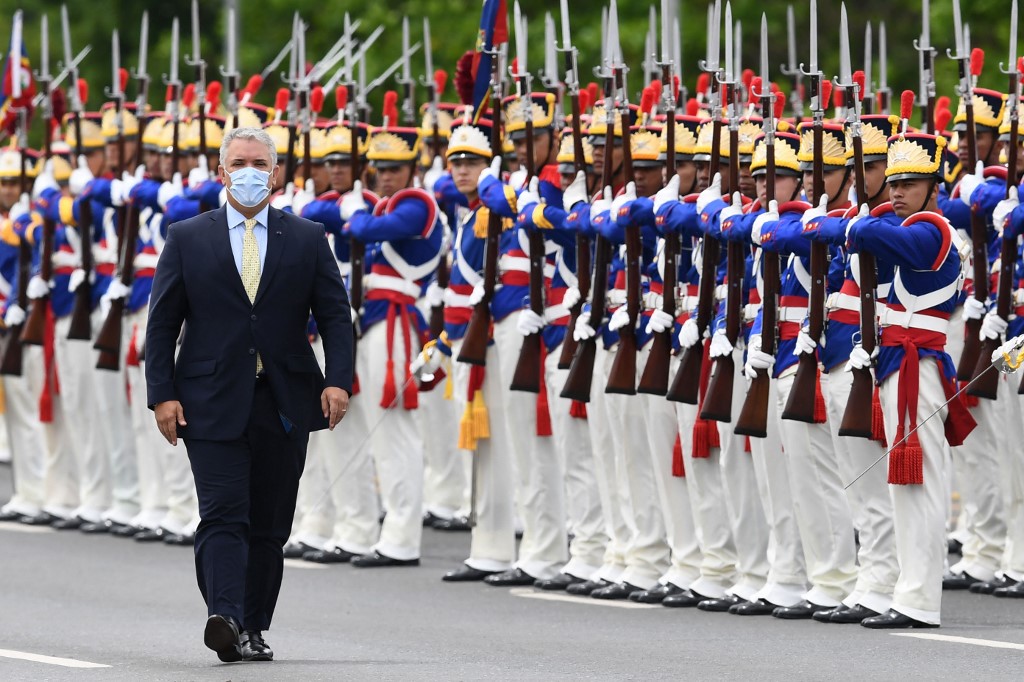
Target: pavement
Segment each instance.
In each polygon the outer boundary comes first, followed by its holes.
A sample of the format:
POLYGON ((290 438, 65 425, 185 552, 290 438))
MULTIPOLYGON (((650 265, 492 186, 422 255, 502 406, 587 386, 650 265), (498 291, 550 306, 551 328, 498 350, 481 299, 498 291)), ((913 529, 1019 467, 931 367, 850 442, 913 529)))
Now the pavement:
MULTIPOLYGON (((490 680, 649 680, 653 679, 776 680, 1021 680, 1024 667, 1024 602, 958 592, 945 594, 941 629, 880 632, 859 627, 741 617, 544 593, 528 588, 494 588, 481 584, 446 584, 439 579, 444 572, 458 566, 468 551, 469 534, 425 530, 423 559, 419 568, 362 569, 288 561, 273 628, 264 635, 277 656, 275 662, 222 664, 201 642, 207 612, 196 586, 191 549, 0 523, 0 680, 490 680)), ((10 496, 10 467, 0 464, 0 502, 10 496)))

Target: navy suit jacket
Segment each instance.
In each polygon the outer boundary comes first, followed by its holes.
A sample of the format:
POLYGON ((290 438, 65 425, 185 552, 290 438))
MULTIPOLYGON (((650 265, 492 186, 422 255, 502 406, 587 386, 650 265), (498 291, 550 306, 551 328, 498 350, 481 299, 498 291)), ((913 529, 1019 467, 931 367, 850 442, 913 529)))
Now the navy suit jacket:
POLYGON ((232 440, 240 437, 248 423, 255 383, 257 351, 260 355, 281 416, 302 434, 328 426, 321 409, 321 392, 327 385, 351 392, 354 359, 353 330, 347 294, 322 225, 270 207, 267 252, 255 302, 250 303, 233 259, 224 207, 170 226, 154 279, 146 335, 146 373, 149 406, 169 400, 181 401, 187 426, 178 428, 179 437, 208 440, 232 440), (313 313, 323 340, 326 363, 326 379, 321 372, 307 336, 309 312, 313 313), (185 329, 176 363, 174 353, 183 322, 185 329))

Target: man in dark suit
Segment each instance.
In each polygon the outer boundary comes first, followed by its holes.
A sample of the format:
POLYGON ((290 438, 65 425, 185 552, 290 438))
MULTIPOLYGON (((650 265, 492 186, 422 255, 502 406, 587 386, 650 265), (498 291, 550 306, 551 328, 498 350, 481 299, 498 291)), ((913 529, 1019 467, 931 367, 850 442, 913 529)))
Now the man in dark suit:
POLYGON ((222 661, 273 659, 261 633, 269 628, 283 575, 283 546, 289 534, 310 431, 335 427, 346 413, 353 376, 353 332, 347 294, 321 225, 269 207, 270 189, 278 172, 274 141, 260 128, 238 128, 225 135, 220 153, 220 173, 227 189, 227 205, 171 226, 154 278, 146 340, 148 399, 162 434, 173 445, 183 438, 196 482, 201 520, 195 539, 196 576, 209 613, 204 640, 222 661), (311 311, 324 341, 327 379, 322 375, 305 332, 311 311), (184 322, 185 328, 175 362, 176 345, 184 322))

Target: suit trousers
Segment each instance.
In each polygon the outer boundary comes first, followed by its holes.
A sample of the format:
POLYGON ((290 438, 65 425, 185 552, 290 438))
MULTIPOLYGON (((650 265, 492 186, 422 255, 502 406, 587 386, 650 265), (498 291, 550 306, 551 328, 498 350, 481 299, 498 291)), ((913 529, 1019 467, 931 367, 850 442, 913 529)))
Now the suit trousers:
POLYGON ((60 509, 65 517, 77 506, 77 488, 73 461, 62 462, 63 469, 60 487, 51 486, 48 480, 48 452, 42 424, 39 420, 38 399, 41 376, 42 347, 26 345, 23 349, 23 370, 21 376, 3 376, 3 385, 6 407, 4 418, 7 426, 12 457, 13 496, 2 509, 28 515, 38 514, 45 505, 60 509))
POLYGON ((227 441, 184 439, 198 492, 201 521, 195 536, 195 555, 198 584, 208 607, 208 613, 235 617, 245 629, 262 630, 269 629, 279 593, 283 571, 283 547, 288 538, 294 512, 298 485, 304 465, 308 434, 294 429, 291 434, 286 433, 268 381, 256 379, 248 423, 240 438, 227 441))

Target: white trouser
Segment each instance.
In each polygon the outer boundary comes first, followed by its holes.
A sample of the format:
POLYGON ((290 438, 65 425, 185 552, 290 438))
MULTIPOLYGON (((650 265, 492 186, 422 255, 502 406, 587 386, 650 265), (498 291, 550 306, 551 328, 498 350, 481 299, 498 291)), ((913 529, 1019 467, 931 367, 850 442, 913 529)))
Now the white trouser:
MULTIPOLYGON (((962 496, 963 482, 969 478, 964 457, 952 456, 951 460, 952 466, 947 466, 947 494, 949 501, 947 512, 947 527, 949 531, 949 537, 965 544, 969 541, 971 521, 975 511, 973 499, 966 499, 962 496), (952 504, 954 493, 960 496, 960 502, 958 510, 952 504), (959 511, 953 516, 954 511, 959 511)), ((951 357, 954 367, 958 365, 965 341, 965 331, 962 306, 958 306, 953 311, 947 333, 946 351, 951 357)), ((951 456, 951 449, 947 445, 946 449, 947 457, 951 456)))
MULTIPOLYGON (((668 570, 670 565, 670 551, 666 536, 664 515, 659 500, 648 439, 636 429, 643 424, 644 401, 628 395, 608 394, 606 398, 611 436, 611 446, 622 455, 623 470, 617 473, 628 487, 629 502, 623 509, 624 520, 631 532, 625 554, 625 568, 619 580, 644 589, 651 589, 668 570)), ((599 383, 596 371, 591 393, 605 390, 606 378, 614 362, 617 346, 605 354, 606 370, 599 383)))
POLYGON ((729 514, 737 556, 736 570, 737 582, 728 590, 729 594, 748 600, 765 585, 769 567, 767 555, 768 531, 752 458, 745 450, 746 438, 735 434, 733 428, 742 408, 746 393, 746 382, 742 374, 743 350, 735 349, 732 354, 735 365, 731 407, 732 423, 717 423, 721 450, 722 483, 725 496, 724 501, 729 514))
MULTIPOLYGON (((658 582, 687 589, 700 577, 702 558, 693 516, 687 478, 672 476, 672 463, 675 443, 679 430, 674 404, 667 400, 661 395, 639 395, 632 400, 640 400, 654 480, 657 488, 657 498, 661 507, 667 541, 670 549, 670 563, 666 572, 661 575, 658 582)), ((640 352, 638 359, 638 380, 648 360, 652 343, 648 343, 640 352)), ((678 363, 670 363, 669 381, 670 385, 678 363)))
POLYGON ((506 426, 515 459, 517 509, 524 527, 515 566, 537 579, 548 579, 555 576, 568 559, 565 503, 564 468, 557 454, 553 436, 537 436, 536 393, 509 390, 523 343, 523 337, 516 328, 518 314, 511 314, 494 324, 494 342, 498 349, 500 386, 506 391, 503 401, 506 426))
MULTIPOLYGON (((473 456, 471 479, 471 503, 476 522, 472 529, 469 558, 464 562, 468 567, 483 571, 503 571, 511 568, 515 554, 514 493, 510 482, 512 475, 511 456, 506 421, 500 416, 504 408, 503 399, 509 392, 500 384, 500 371, 494 371, 499 365, 499 353, 496 345, 492 344, 487 348, 483 394, 488 416, 489 438, 479 440, 473 456)), ((452 368, 454 387, 460 418, 465 409, 471 365, 456 361, 462 346, 462 339, 452 343, 452 368)))
POLYGON ((24 346, 23 351, 23 368, 21 376, 6 376, 2 377, 6 409, 4 414, 12 455, 13 496, 2 509, 30 516, 37 514, 46 506, 62 510, 62 517, 70 514, 77 505, 77 486, 73 461, 53 462, 63 467, 62 472, 53 471, 53 479, 49 479, 51 459, 47 450, 43 426, 39 420, 38 396, 42 378, 42 348, 35 346, 24 346))
MULTIPOLYGON (((781 437, 788 462, 795 512, 804 552, 810 588, 804 598, 818 605, 834 607, 853 591, 857 575, 854 533, 851 513, 839 474, 837 458, 833 448, 828 424, 815 424, 781 419, 781 437)), ((777 380, 780 415, 787 402, 794 382, 795 372, 777 380)), ((809 401, 815 396, 806 396, 809 401)))
POLYGON ((608 542, 597 578, 612 582, 619 582, 625 567, 627 549, 631 541, 632 531, 625 518, 632 516, 629 486, 626 485, 624 455, 620 446, 613 438, 620 433, 611 428, 613 406, 609 401, 610 396, 604 392, 608 374, 614 355, 603 348, 603 344, 598 340, 596 351, 587 422, 591 442, 594 446, 594 460, 597 486, 608 542))
POLYGON ((892 515, 892 505, 886 481, 888 471, 880 464, 872 466, 885 451, 883 445, 868 439, 839 436, 839 430, 852 387, 853 373, 845 371, 845 363, 820 376, 826 404, 833 445, 837 454, 841 478, 845 485, 866 470, 864 475, 846 491, 859 533, 858 576, 853 592, 842 601, 849 607, 860 604, 879 613, 886 613, 891 605, 892 593, 899 571, 895 550, 892 515))
POLYGON ((1006 430, 1005 459, 1007 475, 1001 477, 1007 479, 1005 504, 1007 523, 1007 540, 1002 563, 1002 573, 1015 580, 1024 580, 1024 397, 1017 393, 1024 370, 1020 370, 1003 378, 1007 383, 1001 401, 1006 406, 1004 425, 1006 430))
POLYGON ((1008 387, 1002 377, 998 383, 998 400, 978 399, 978 405, 969 409, 978 424, 961 446, 953 448, 953 458, 961 460, 962 465, 957 480, 961 499, 972 510, 965 520, 967 534, 963 542, 962 559, 950 568, 954 572, 965 572, 978 580, 991 581, 999 569, 1006 540, 1006 522, 1001 484, 1007 474, 1004 463, 1006 425, 1001 418, 1003 409, 1001 403, 1007 400, 1008 387))
POLYGON ((459 511, 468 507, 468 481, 470 458, 464 451, 458 449, 458 418, 455 399, 445 399, 445 391, 451 379, 447 376, 431 390, 419 393, 418 426, 424 445, 424 511, 443 519, 452 519, 459 511))
MULTIPOLYGON (((933 624, 939 624, 942 592, 942 577, 947 549, 944 532, 946 512, 945 458, 942 453, 945 440, 943 424, 947 410, 938 408, 946 402, 937 364, 933 358, 921 358, 918 397, 917 422, 920 429, 916 432, 923 452, 923 485, 889 485, 893 506, 896 546, 900 572, 894 591, 892 609, 914 619, 933 624), (928 419, 937 409, 939 413, 928 419)), ((887 440, 890 448, 894 445, 898 421, 897 403, 899 375, 898 371, 886 378, 879 388, 887 440)))
POLYGON ((608 543, 595 469, 595 456, 593 452, 587 420, 573 417, 570 412, 573 401, 559 397, 570 370, 557 368, 561 347, 556 347, 545 358, 545 380, 557 454, 564 467, 566 504, 568 526, 573 537, 569 544, 569 560, 560 571, 582 579, 592 579, 600 569, 608 543))
POLYGON ((803 547, 801 542, 790 485, 789 462, 782 450, 779 411, 777 400, 777 384, 774 379, 769 382, 768 415, 765 438, 751 438, 751 452, 769 533, 767 552, 769 569, 765 585, 750 600, 763 599, 775 605, 792 606, 800 602, 807 589, 807 580, 803 547))
MULTIPOLYGON (((398 397, 397 402, 388 409, 382 403, 387 366, 387 325, 383 320, 366 330, 357 351, 367 355, 366 371, 361 377, 360 388, 365 397, 365 408, 371 425, 386 415, 387 423, 370 436, 385 517, 379 539, 372 549, 392 559, 405 560, 418 559, 420 555, 422 530, 423 448, 415 414, 404 405, 405 366, 406 358, 401 316, 396 321, 393 341, 391 345, 393 364, 392 374, 398 397)), ((417 352, 418 342, 415 329, 410 328, 412 353, 417 352)))
POLYGON ((78 475, 80 506, 76 513, 93 522, 98 521, 103 513, 111 507, 111 482, 109 462, 99 430, 98 422, 104 417, 97 409, 93 380, 94 370, 92 366, 95 358, 90 342, 83 340, 68 340, 67 335, 71 319, 70 314, 55 321, 54 354, 60 389, 60 400, 65 427, 74 444, 71 449, 75 456, 78 475))

